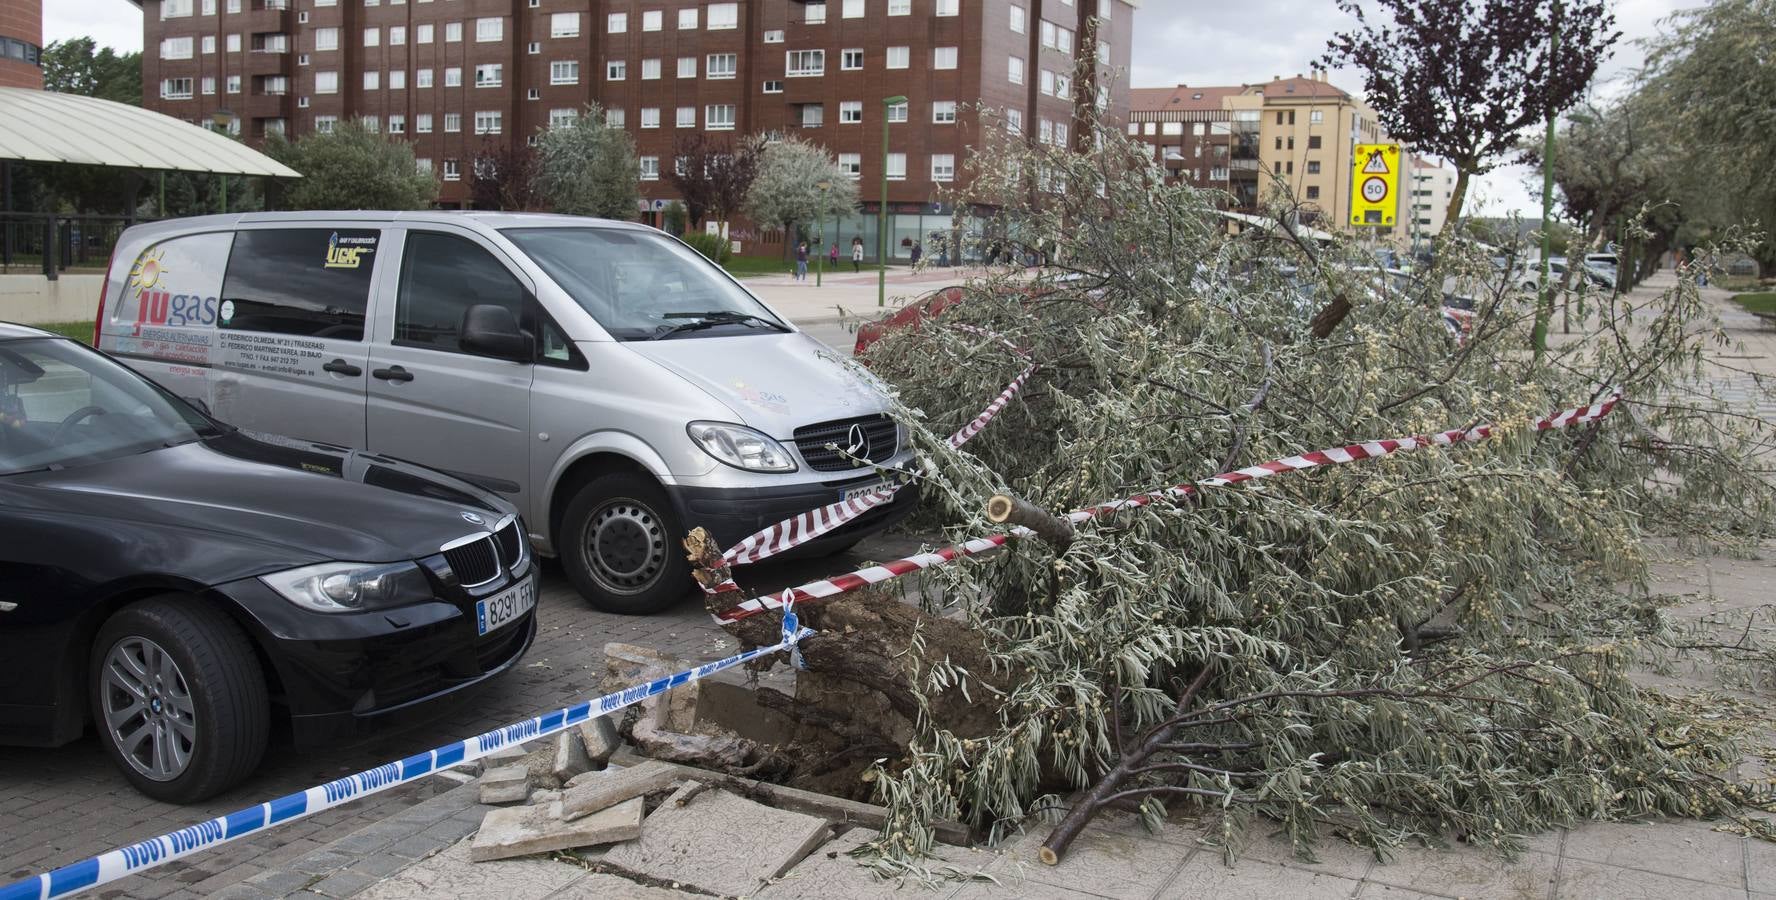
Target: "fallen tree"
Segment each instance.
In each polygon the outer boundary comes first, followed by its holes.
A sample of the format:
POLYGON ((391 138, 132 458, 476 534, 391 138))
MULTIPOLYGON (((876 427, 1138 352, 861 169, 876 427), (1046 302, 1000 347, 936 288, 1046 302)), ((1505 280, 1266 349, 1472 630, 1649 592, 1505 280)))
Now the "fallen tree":
MULTIPOLYGON (((962 210, 981 203, 1001 210, 993 233, 1044 251, 1055 265, 1036 278, 1005 270, 964 285, 961 301, 919 328, 893 333, 872 348, 868 365, 895 390, 900 414, 924 454, 925 522, 955 541, 1023 523, 1035 532, 993 555, 922 572, 917 606, 886 585, 796 606, 808 627, 797 697, 765 701, 795 722, 788 782, 874 798, 893 815, 875 847, 890 864, 930 849, 930 822, 956 819, 992 836, 1038 812, 1058 821, 1043 853, 1052 862, 1103 808, 1134 808, 1153 820, 1180 803, 1218 810, 1230 849, 1256 815, 1276 821, 1305 849, 1329 830, 1369 847, 1458 838, 1513 849, 1524 834, 1583 821, 1656 813, 1705 817, 1740 810, 1749 797, 1717 774, 1739 749, 1723 736, 1687 739, 1686 715, 1628 680, 1643 650, 1676 647, 1677 633, 1645 590, 1647 534, 1743 542, 1761 537, 1775 508, 1761 427, 1715 400, 1705 349, 1719 337, 1689 280, 1655 300, 1603 299, 1577 339, 1534 359, 1522 351, 1535 311, 1475 249, 1449 241, 1435 269, 1411 282, 1379 277, 1356 247, 1318 244, 1292 225, 1299 210, 1275 210, 1275 227, 1228 235, 1211 194, 1165 183, 1147 148, 1101 128, 1091 155, 1006 139, 988 143, 962 210), (1497 423, 1490 439, 1212 489, 1063 526, 1066 511, 1304 451, 1485 423, 1497 423), (1032 360, 1041 369, 996 422, 960 451, 943 438, 1032 360), (1556 409, 1596 402, 1619 390, 1621 412, 1569 430, 1535 431, 1528 423, 1556 409), (1440 309, 1449 290, 1474 304, 1472 330, 1453 334, 1440 309), (1331 326, 1314 314, 1331 297, 1350 308, 1331 326)), ((720 550, 695 533, 687 545, 706 586, 728 581, 720 550)), ((776 641, 780 616, 769 612, 726 626, 746 645, 776 641)), ((707 601, 719 615, 746 597, 729 591, 707 601)))

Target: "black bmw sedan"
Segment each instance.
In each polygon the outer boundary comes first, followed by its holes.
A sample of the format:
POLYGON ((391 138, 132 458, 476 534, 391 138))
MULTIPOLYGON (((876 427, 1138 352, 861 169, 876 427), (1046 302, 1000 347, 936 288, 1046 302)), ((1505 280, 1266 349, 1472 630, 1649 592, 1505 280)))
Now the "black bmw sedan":
POLYGON ((0 743, 55 746, 77 739, 89 722, 124 775, 141 791, 160 800, 189 803, 220 792, 254 771, 263 753, 274 714, 288 717, 298 746, 354 735, 513 668, 533 640, 537 569, 515 509, 489 492, 431 470, 344 448, 249 435, 226 426, 93 349, 34 329, 0 323, 0 743))

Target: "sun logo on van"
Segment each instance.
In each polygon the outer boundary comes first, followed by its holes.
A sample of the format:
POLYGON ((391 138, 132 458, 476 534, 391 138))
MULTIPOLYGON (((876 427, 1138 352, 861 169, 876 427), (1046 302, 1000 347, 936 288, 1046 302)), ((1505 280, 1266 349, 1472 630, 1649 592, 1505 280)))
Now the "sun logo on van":
POLYGON ((136 261, 129 275, 129 286, 140 292, 156 288, 166 273, 162 263, 162 255, 164 251, 149 250, 143 252, 136 261))

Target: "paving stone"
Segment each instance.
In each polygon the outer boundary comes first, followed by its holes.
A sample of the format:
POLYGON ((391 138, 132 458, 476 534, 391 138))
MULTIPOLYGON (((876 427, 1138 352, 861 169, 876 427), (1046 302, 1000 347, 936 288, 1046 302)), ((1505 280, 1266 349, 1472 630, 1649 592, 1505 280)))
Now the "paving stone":
POLYGON ((349 855, 324 849, 305 856, 292 862, 287 868, 310 875, 327 875, 350 864, 354 859, 349 855))
POLYGON ((609 769, 584 775, 585 781, 567 790, 562 797, 562 816, 569 820, 594 813, 632 798, 665 789, 680 778, 676 767, 653 759, 638 765, 621 769, 609 769))
POLYGON ((618 876, 600 873, 588 873, 584 877, 550 895, 548 900, 684 900, 688 894, 678 890, 661 887, 645 886, 618 876))
POLYGON ((631 872, 682 883, 728 896, 751 896, 765 879, 782 876, 825 840, 830 829, 824 819, 767 807, 718 788, 698 792, 681 807, 670 798, 646 818, 640 838, 614 847, 603 857, 606 863, 631 872))
POLYGON ((564 821, 561 816, 561 804, 493 810, 487 814, 471 845, 471 859, 480 862, 630 840, 642 834, 642 820, 645 810, 645 798, 635 797, 625 802, 591 815, 571 821, 564 821))
POLYGON ((1776 845, 1762 840, 1748 840, 1745 845, 1747 860, 1748 889, 1753 892, 1767 892, 1776 893, 1776 845))
POLYGON ((564 782, 573 777, 591 770, 595 767, 579 735, 578 729, 567 729, 557 734, 553 740, 554 753, 552 773, 559 782, 564 782))
POLYGON ((1745 840, 1739 836, 1711 831, 1709 824, 1700 822, 1666 823, 1647 824, 1591 824, 1568 833, 1564 847, 1566 857, 1702 881, 1743 890, 1745 886, 1745 840))
POLYGON ((1475 848, 1463 848, 1444 851, 1421 848, 1399 850, 1387 863, 1378 863, 1368 870, 1367 878, 1371 882, 1454 896, 1498 895, 1512 897, 1538 898, 1547 897, 1556 879, 1558 858, 1547 854, 1526 851, 1512 862, 1496 852, 1475 848))
MULTIPOLYGON (((1155 895, 1168 898, 1215 898, 1219 900, 1267 900, 1286 897, 1292 900, 1329 900, 1353 897, 1362 883, 1358 880, 1322 873, 1309 873, 1292 867, 1260 860, 1243 860, 1230 868, 1217 853, 1203 851, 1190 858, 1155 895)), ((1098 888, 1111 896, 1135 896, 1109 890, 1107 886, 1098 888)), ((1106 877, 1113 877, 1113 872, 1106 872, 1106 877)))
MULTIPOLYGON (((242 883, 224 887, 209 894, 210 900, 275 900, 279 895, 274 895, 247 884, 242 883)), ((140 896, 135 893, 131 896, 140 896)))
MULTIPOLYGON (((1305 849, 1313 857, 1306 860, 1285 833, 1270 833, 1251 838, 1238 855, 1239 864, 1249 861, 1274 863, 1302 870, 1361 880, 1375 862, 1374 852, 1328 835, 1322 835, 1317 843, 1305 849)), ((1217 858, 1224 858, 1219 847, 1204 847, 1202 853, 1217 858)))
MULTIPOLYGON (((878 832, 865 828, 854 828, 816 849, 786 874, 766 886, 757 893, 758 900, 828 900, 839 896, 850 900, 900 900, 943 897, 957 887, 957 881, 948 880, 934 887, 925 885, 912 878, 893 880, 880 879, 850 856, 849 852, 874 838, 878 832)), ((938 845, 934 857, 924 863, 935 872, 961 878, 973 877, 1000 861, 1002 855, 995 851, 938 845)))
POLYGON ((354 896, 378 881, 376 877, 367 874, 345 870, 336 873, 310 886, 309 890, 329 897, 342 898, 354 896))
POLYGON ((620 747, 622 742, 615 723, 609 715, 602 715, 581 723, 577 727, 581 742, 594 768, 603 768, 608 762, 612 754, 620 747))
POLYGON ((507 860, 479 863, 469 860, 470 841, 461 841, 431 858, 380 882, 357 896, 356 900, 438 900, 492 898, 504 900, 541 900, 583 876, 585 872, 577 867, 546 860, 507 860))
POLYGON ((1033 832, 1008 848, 1005 859, 990 871, 996 877, 1014 876, 1020 879, 1041 882, 1057 887, 1115 897, 1151 897, 1189 857, 1206 855, 1189 846, 1156 840, 1144 834, 1109 832, 1087 828, 1079 837, 1057 866, 1047 866, 1036 861, 1035 849, 1046 835, 1033 832))
POLYGON ((479 794, 480 802, 487 805, 522 803, 528 798, 531 788, 531 776, 529 771, 524 765, 509 765, 489 770, 481 776, 479 794))
POLYGON ((413 860, 387 854, 370 854, 353 863, 346 871, 356 872, 378 878, 384 878, 415 864, 413 860))
POLYGON ((1683 900, 1742 900, 1747 895, 1743 890, 1710 883, 1634 869, 1599 864, 1569 857, 1562 861, 1560 881, 1555 894, 1556 900, 1670 900, 1677 897, 1683 900))
POLYGON ((245 883, 259 888, 270 894, 280 896, 303 889, 316 880, 316 876, 287 869, 269 871, 249 878, 245 883))

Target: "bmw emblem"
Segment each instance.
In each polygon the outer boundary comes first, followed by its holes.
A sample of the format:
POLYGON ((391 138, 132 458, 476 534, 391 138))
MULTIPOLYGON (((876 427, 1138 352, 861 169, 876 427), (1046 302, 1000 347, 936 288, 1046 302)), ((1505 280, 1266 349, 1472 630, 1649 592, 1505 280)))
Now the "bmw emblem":
POLYGON ((463 520, 473 525, 484 526, 486 523, 483 517, 473 512, 468 511, 464 511, 459 514, 463 520))

